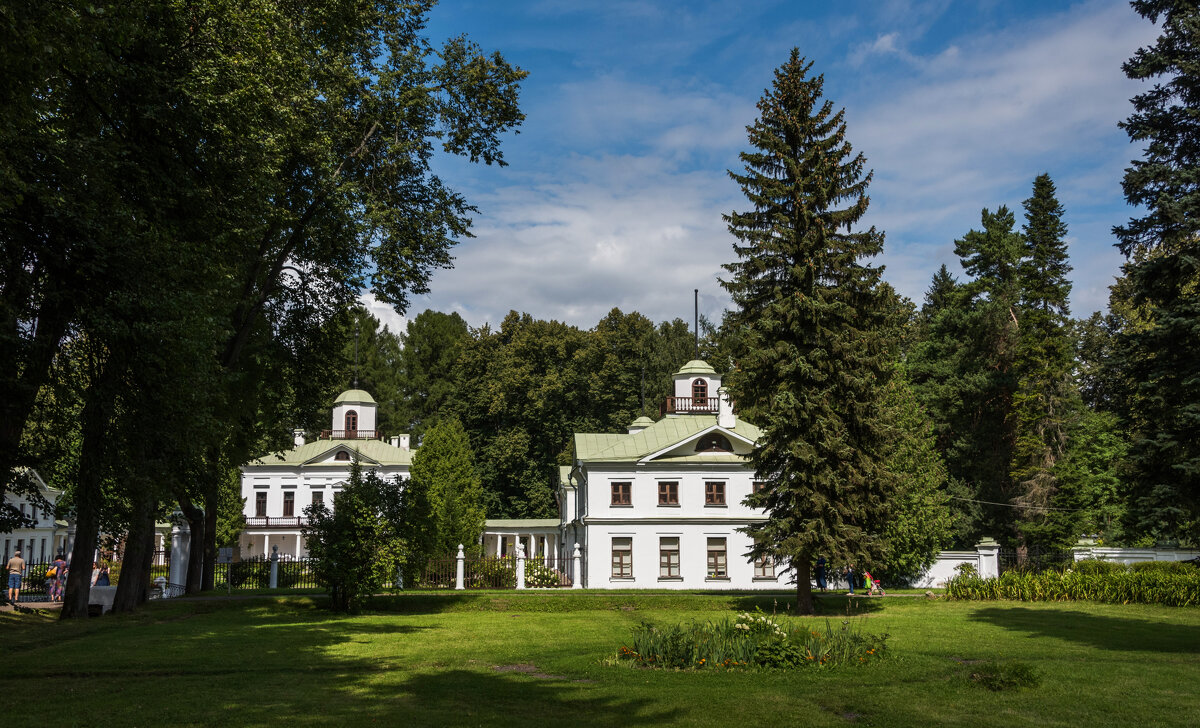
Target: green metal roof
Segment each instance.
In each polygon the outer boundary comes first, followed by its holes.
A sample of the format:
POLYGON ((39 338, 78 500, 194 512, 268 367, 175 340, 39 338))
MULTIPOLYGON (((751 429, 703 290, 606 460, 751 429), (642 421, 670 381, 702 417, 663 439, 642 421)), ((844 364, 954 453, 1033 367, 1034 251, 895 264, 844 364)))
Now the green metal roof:
POLYGON ((688 362, 675 374, 680 375, 693 375, 702 374, 715 375, 716 371, 706 362, 702 360, 696 359, 688 362))
POLYGON ((368 392, 360 389, 352 389, 341 393, 334 401, 334 404, 346 403, 363 404, 376 404, 376 402, 368 392))
POLYGON ((533 528, 556 527, 560 525, 560 519, 485 519, 485 528, 533 528))
MULTIPOLYGON (((640 431, 632 434, 617 434, 575 433, 575 451, 577 459, 587 461, 636 461, 680 443, 715 425, 717 421, 717 415, 688 415, 676 417, 667 417, 640 431)), ((738 418, 735 428, 730 431, 752 442, 756 442, 761 434, 757 427, 738 418)), ((737 455, 715 455, 687 456, 687 462, 709 462, 723 462, 722 457, 733 457, 737 462, 745 459, 737 455)))
POLYGON ((569 477, 573 466, 565 465, 563 466, 559 466, 559 471, 560 483, 565 485, 569 483, 569 477))
POLYGON ((654 420, 644 415, 637 418, 630 426, 632 428, 644 428, 652 426, 654 424, 654 420))
MULTIPOLYGON (((349 440, 317 440, 275 455, 268 455, 253 462, 251 466, 292 465, 300 465, 309 464, 311 460, 324 460, 332 451, 343 448, 351 452, 351 457, 357 451, 364 461, 369 461, 383 465, 410 465, 415 451, 398 448, 382 441, 361 439, 349 440)), ((348 461, 336 461, 336 463, 310 463, 314 465, 336 465, 344 468, 348 465, 348 461)))

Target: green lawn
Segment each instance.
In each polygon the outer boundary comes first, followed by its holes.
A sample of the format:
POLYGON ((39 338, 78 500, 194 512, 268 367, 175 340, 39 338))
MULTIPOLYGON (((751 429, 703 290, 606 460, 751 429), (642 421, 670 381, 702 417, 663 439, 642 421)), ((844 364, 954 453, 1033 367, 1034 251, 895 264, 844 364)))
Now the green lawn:
MULTIPOLYGON (((892 634, 886 662, 836 671, 760 672, 661 672, 604 664, 638 622, 720 619, 757 604, 769 612, 786 597, 707 594, 493 592, 407 595, 378 600, 378 611, 354 617, 332 617, 311 597, 217 601, 153 602, 142 614, 62 624, 45 615, 0 614, 0 645, 6 690, 3 725, 346 725, 570 725, 749 725, 1192 726, 1200 715, 1200 610, 1070 603, 988 603, 900 598, 856 601, 862 629, 892 634), (967 676, 982 659, 1026 662, 1042 675, 1039 688, 993 693, 972 683, 967 676)), ((850 605, 840 596, 822 602, 831 620, 841 620, 850 605)))

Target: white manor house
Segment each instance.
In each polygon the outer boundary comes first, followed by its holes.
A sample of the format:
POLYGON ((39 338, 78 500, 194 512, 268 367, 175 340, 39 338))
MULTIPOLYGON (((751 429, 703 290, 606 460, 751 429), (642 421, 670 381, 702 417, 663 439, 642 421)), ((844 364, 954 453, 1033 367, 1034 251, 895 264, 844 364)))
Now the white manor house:
MULTIPOLYGON (((760 432, 753 424, 739 420, 715 370, 704 361, 691 360, 674 375, 674 394, 665 401, 659 421, 639 416, 624 433, 576 433, 572 466, 562 466, 557 496, 559 519, 489 519, 481 541, 487 555, 513 555, 519 542, 528 556, 555 559, 571 572, 576 543, 581 553, 580 574, 567 573, 587 588, 776 589, 789 584, 785 566, 746 558, 752 541, 737 529, 766 518, 762 512, 742 504, 756 485, 747 459, 760 432)), ((368 392, 355 389, 340 394, 333 404, 331 427, 310 443, 297 431, 293 449, 261 458, 241 468, 246 525, 239 542, 241 558, 265 557, 274 547, 281 554, 298 558, 308 555, 301 532, 304 506, 319 500, 332 505, 334 494, 347 482, 352 458, 386 478, 408 476, 415 449, 405 433, 385 439, 376 429, 376 403, 368 392)))

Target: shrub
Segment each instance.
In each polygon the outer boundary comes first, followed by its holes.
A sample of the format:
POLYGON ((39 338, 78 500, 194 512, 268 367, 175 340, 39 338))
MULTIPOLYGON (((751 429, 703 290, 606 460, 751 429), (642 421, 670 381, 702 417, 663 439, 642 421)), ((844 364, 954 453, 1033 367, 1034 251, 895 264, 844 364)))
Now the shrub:
POLYGON ((964 562, 956 566, 954 570, 961 576, 973 577, 978 575, 976 565, 968 562, 964 562))
POLYGON ((1145 562, 1137 562, 1131 565, 1131 569, 1136 573, 1182 574, 1187 575, 1200 575, 1200 569, 1186 562, 1172 561, 1147 561, 1145 562))
POLYGON ((969 679, 973 682, 992 691, 1037 687, 1040 683, 1040 676, 1032 667, 1025 663, 1015 661, 1011 662, 1000 662, 989 660, 978 665, 970 672, 969 679))
POLYGON ((742 613, 734 620, 659 627, 646 623, 634 628, 630 644, 619 649, 618 658, 645 667, 681 669, 734 668, 754 667, 792 669, 803 667, 817 668, 864 664, 883 657, 888 636, 860 633, 845 622, 837 629, 827 622, 825 630, 810 630, 804 623, 779 621, 757 610, 753 613, 742 613))
POLYGON ((1200 606, 1200 571, 1193 569, 1191 573, 1168 573, 1151 571, 1125 571, 1089 574, 1077 571, 1059 572, 1006 572, 998 578, 982 579, 978 577, 956 577, 947 582, 946 595, 950 599, 973 600, 1011 599, 1025 601, 1073 601, 1080 600, 1110 603, 1138 603, 1171 606, 1200 606))
POLYGON ((562 585, 562 575, 555 569, 549 566, 540 558, 525 560, 525 586, 531 588, 542 588, 557 587, 562 585))
POLYGON ((1073 571, 1083 574, 1088 574, 1090 575, 1097 574, 1123 573, 1127 571, 1125 565, 1119 562, 1114 562, 1095 559, 1085 559, 1077 562, 1071 567, 1073 571))
POLYGON ((500 589, 516 587, 515 559, 511 557, 489 557, 477 561, 472 564, 468 562, 468 566, 473 566, 468 577, 468 581, 471 587, 500 589))

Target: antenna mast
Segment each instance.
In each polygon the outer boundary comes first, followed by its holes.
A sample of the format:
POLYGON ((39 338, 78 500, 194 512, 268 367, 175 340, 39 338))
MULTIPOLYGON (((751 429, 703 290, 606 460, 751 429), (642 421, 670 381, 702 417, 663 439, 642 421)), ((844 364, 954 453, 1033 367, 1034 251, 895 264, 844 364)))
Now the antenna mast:
POLYGON ((646 416, 645 397, 645 367, 643 363, 641 369, 641 413, 643 417, 646 416))
POLYGON ((355 341, 355 363, 353 383, 353 388, 358 389, 359 348, 359 338, 360 322, 356 320, 355 341))
POLYGON ((695 320, 695 359, 700 359, 699 340, 698 317, 698 289, 694 289, 695 320))

